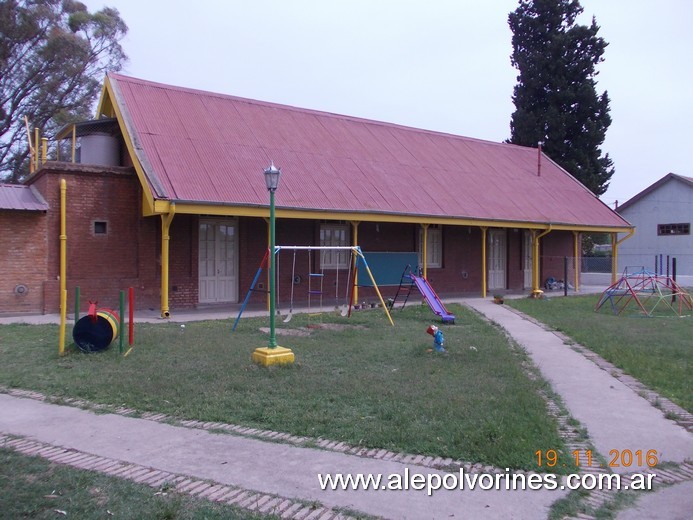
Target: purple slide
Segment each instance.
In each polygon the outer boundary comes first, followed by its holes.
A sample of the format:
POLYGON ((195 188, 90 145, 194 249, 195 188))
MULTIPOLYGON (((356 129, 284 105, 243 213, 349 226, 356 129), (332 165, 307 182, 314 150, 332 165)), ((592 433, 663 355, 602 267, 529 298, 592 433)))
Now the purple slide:
POLYGON ((453 314, 449 313, 445 306, 427 280, 421 276, 417 276, 413 274, 409 274, 409 275, 416 285, 419 291, 433 312, 442 318, 443 323, 454 323, 455 317, 453 314))

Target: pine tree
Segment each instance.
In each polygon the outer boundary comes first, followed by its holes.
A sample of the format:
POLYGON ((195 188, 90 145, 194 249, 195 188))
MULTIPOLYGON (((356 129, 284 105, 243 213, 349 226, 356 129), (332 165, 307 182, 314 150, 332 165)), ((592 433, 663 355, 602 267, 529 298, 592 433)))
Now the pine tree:
POLYGON ((608 95, 606 91, 599 95, 596 90, 596 66, 603 61, 603 54, 608 44, 598 34, 599 28, 594 17, 590 26, 576 24, 576 19, 583 11, 578 0, 520 0, 518 8, 508 16, 512 34, 513 53, 510 60, 519 73, 513 94, 513 101, 516 108, 511 120, 511 143, 527 146, 536 146, 541 141, 545 153, 597 195, 605 193, 614 170, 609 154, 602 156, 601 146, 611 121, 608 95))

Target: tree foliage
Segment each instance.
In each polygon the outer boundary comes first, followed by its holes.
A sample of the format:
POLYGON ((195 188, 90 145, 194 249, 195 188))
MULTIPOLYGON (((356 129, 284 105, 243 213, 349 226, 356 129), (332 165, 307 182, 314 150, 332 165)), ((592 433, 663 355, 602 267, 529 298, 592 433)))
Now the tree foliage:
POLYGON ((520 0, 518 8, 509 15, 509 24, 513 34, 511 63, 519 72, 512 97, 516 108, 511 120, 511 143, 527 146, 537 146, 538 142, 543 142, 543 151, 597 195, 604 193, 614 172, 612 161, 607 154, 602 156, 601 146, 611 122, 608 96, 606 91, 599 95, 596 91, 596 66, 603 61, 603 54, 608 44, 598 34, 599 29, 594 18, 589 26, 576 24, 576 20, 583 10, 578 0, 520 0))
POLYGON ((10 182, 17 182, 27 173, 28 147, 24 117, 28 118, 32 126, 40 128, 47 137, 64 124, 89 117, 93 105, 100 91, 100 85, 106 71, 119 71, 127 58, 119 42, 128 31, 116 8, 106 8, 90 14, 85 5, 75 0, 0 0, 0 179, 10 182))

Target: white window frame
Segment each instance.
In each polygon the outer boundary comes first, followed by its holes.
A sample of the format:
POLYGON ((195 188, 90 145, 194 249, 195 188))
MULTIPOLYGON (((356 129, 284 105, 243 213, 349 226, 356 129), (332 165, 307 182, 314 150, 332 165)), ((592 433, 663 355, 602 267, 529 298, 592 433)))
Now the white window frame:
POLYGON ((428 226, 427 237, 427 266, 423 266, 423 237, 424 229, 419 227, 417 250, 419 257, 419 263, 422 267, 433 268, 442 268, 443 248, 442 229, 442 225, 433 224, 428 226))
MULTIPOLYGON (((350 240, 349 225, 342 223, 320 223, 319 239, 321 247, 345 247, 350 245, 350 240)), ((321 269, 349 269, 350 251, 346 250, 321 250, 320 261, 321 269)))

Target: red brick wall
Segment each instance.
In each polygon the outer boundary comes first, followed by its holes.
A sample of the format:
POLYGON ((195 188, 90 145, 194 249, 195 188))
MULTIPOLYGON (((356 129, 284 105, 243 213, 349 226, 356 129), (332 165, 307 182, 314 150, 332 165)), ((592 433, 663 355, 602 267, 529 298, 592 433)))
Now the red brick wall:
POLYGON ((0 313, 39 313, 43 308, 43 284, 47 277, 46 246, 46 231, 47 217, 45 212, 23 211, 0 211, 0 264, 1 268, 0 283, 0 313), (28 290, 22 294, 15 293, 15 288, 19 285, 24 285, 28 290))
POLYGON ((540 284, 543 288, 545 282, 550 276, 559 281, 564 279, 564 257, 568 257, 568 283, 574 284, 575 262, 573 258, 574 250, 573 248, 574 242, 573 232, 569 231, 553 231, 541 239, 541 271, 540 284))
MULTIPOLYGON (((98 301, 100 306, 117 309, 119 302, 119 292, 133 286, 135 290, 136 308, 158 309, 160 305, 161 222, 159 217, 140 217, 142 192, 135 174, 129 168, 114 168, 108 171, 86 165, 49 162, 32 182, 50 204, 44 236, 47 247, 44 257, 47 265, 44 286, 43 308, 35 310, 41 312, 57 312, 59 308, 59 279, 60 179, 66 179, 67 276, 68 310, 70 314, 74 306, 75 287, 79 286, 81 293, 80 308, 85 311, 89 300, 98 301), (106 222, 107 233, 103 235, 94 233, 94 221, 106 222)), ((178 306, 190 306, 197 302, 196 262, 192 262, 192 230, 197 228, 190 223, 197 218, 182 215, 174 218, 171 228, 171 260, 170 283, 177 291, 170 291, 170 299, 178 306)))

